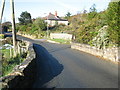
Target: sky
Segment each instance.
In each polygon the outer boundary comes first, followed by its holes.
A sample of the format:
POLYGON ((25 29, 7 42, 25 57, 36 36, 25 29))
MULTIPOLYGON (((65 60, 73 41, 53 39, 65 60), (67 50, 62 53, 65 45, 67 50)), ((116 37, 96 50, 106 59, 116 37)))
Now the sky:
MULTIPOLYGON (((85 10, 89 11, 89 9, 94 3, 96 6, 96 8, 98 12, 103 11, 106 9, 107 9, 108 5, 110 1, 111 0, 14 0, 15 8, 15 18, 17 23, 18 21, 18 17, 20 17, 20 14, 25 11, 29 12, 31 14, 32 18, 43 17, 43 16, 47 16, 50 12, 54 14, 56 10, 58 14, 58 16, 64 16, 69 12, 73 15, 77 14, 79 12, 83 12, 81 11, 85 10)), ((11 21, 11 12, 10 3, 9 1, 11 0, 6 0, 6 2, 3 16, 3 20, 2 20, 3 22, 7 21, 11 21)), ((0 2, 0 9, 1 7, 2 0, 0 2)))

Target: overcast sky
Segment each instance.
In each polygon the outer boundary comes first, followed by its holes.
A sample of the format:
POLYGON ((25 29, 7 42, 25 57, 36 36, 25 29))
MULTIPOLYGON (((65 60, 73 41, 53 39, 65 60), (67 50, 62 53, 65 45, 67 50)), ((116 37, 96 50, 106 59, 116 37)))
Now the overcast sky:
MULTIPOLYGON (((64 15, 68 12, 72 13, 72 15, 77 14, 79 12, 83 11, 85 8, 88 12, 89 10, 89 8, 94 4, 96 4, 96 7, 98 12, 101 11, 105 10, 107 7, 110 1, 111 0, 14 0, 15 2, 15 11, 16 21, 18 21, 17 18, 20 17, 21 12, 25 11, 29 11, 27 12, 31 13, 32 18, 40 17, 45 16, 50 12, 54 14, 55 11, 57 11, 59 16, 66 16, 64 15)), ((3 17, 3 21, 10 21, 11 19, 10 3, 9 1, 11 0, 6 0, 6 3, 3 17)), ((2 0, 0 2, 0 6, 1 8, 1 4, 2 0)))

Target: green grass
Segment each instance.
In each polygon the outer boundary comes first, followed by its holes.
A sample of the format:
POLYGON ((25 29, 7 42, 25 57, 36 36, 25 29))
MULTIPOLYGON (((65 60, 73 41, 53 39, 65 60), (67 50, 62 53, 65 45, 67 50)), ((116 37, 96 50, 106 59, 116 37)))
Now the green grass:
POLYGON ((4 34, 0 34, 0 39, 3 39, 4 38, 4 34))
POLYGON ((2 62, 2 76, 4 76, 10 73, 16 65, 18 65, 25 59, 21 58, 18 54, 15 58, 3 59, 2 62))
MULTIPOLYGON (((2 75, 0 75, 0 77, 3 76, 5 76, 9 74, 13 69, 16 65, 18 65, 23 62, 27 55, 26 53, 25 53, 21 55, 17 55, 16 57, 11 57, 10 59, 10 50, 8 49, 2 49, 4 50, 0 50, 1 53, 2 51, 2 61, 1 59, 2 65, 2 75)), ((13 50, 12 49, 12 51, 13 51, 13 50)))
POLYGON ((70 44, 70 40, 58 39, 50 39, 50 40, 61 43, 62 44, 70 44))
MULTIPOLYGON (((0 50, 0 53, 1 51, 3 55, 4 53, 3 57, 8 58, 10 58, 10 49, 4 49, 0 50)), ((13 49, 12 50, 13 52, 13 49)))

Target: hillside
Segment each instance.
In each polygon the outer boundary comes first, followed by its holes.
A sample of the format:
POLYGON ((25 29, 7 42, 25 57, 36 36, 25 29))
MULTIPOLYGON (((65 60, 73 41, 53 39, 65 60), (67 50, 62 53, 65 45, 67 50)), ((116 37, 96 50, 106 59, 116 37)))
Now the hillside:
POLYGON ((75 15, 66 17, 66 16, 62 18, 68 19, 69 23, 67 26, 63 24, 58 25, 56 22, 56 25, 53 27, 49 27, 49 29, 47 32, 47 23, 45 23, 43 19, 39 18, 35 18, 37 19, 31 23, 23 24, 18 24, 17 26, 17 30, 20 32, 27 34, 33 35, 37 38, 45 38, 48 34, 53 33, 59 32, 62 33, 67 33, 72 34, 74 38, 73 39, 72 41, 74 42, 86 44, 92 45, 92 46, 98 43, 101 48, 103 47, 107 47, 120 46, 119 35, 120 37, 120 17, 119 19, 120 13, 120 1, 118 2, 110 2, 108 8, 106 10, 99 12, 96 11, 95 5, 91 6, 89 12, 85 12, 75 15))
POLYGON ((96 7, 91 7, 94 8, 90 11, 92 12, 87 13, 83 13, 72 16, 69 17, 68 20, 70 24, 68 26, 60 25, 54 28, 55 29, 51 31, 54 32, 60 32, 69 33, 76 37, 75 38, 73 41, 74 42, 88 44, 93 45, 93 43, 95 43, 95 40, 93 39, 99 35, 100 40, 102 44, 103 43, 105 39, 106 44, 104 45, 107 47, 114 46, 118 46, 120 45, 119 42, 120 26, 118 23, 119 23, 120 19, 119 20, 120 13, 119 13, 120 2, 112 2, 111 4, 110 2, 108 9, 104 11, 98 13, 95 8, 96 7), (103 32, 107 33, 101 38, 101 35, 98 34, 101 32, 100 30, 102 30, 102 32, 103 32), (105 27, 106 26, 107 28, 105 29, 102 27, 105 27), (100 28, 103 28, 103 31, 102 29, 100 28))

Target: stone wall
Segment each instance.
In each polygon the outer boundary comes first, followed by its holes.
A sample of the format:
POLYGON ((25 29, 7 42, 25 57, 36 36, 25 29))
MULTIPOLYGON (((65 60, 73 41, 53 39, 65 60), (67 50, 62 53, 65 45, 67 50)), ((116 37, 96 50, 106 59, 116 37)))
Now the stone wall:
POLYGON ((51 39, 63 39, 68 40, 72 40, 72 35, 71 34, 63 33, 51 33, 50 36, 51 39))
POLYGON ((7 90, 7 88, 27 88, 31 88, 33 83, 35 79, 36 73, 36 65, 35 56, 36 58, 35 53, 33 48, 33 44, 29 42, 27 42, 28 50, 28 54, 26 60, 25 60, 19 65, 15 67, 11 73, 7 76, 0 78, 0 84, 2 84, 2 88, 6 88, 5 90, 7 90))
POLYGON ((20 32, 17 32, 17 34, 28 38, 35 39, 37 37, 34 35, 27 34, 23 32, 18 31, 20 32))
POLYGON ((89 45, 82 44, 76 43, 72 43, 71 46, 72 49, 76 49, 81 51, 89 53, 93 55, 102 57, 108 60, 110 60, 114 62, 119 62, 120 60, 120 56, 119 58, 118 52, 119 48, 113 47, 113 48, 99 49, 95 47, 93 47, 89 45))

